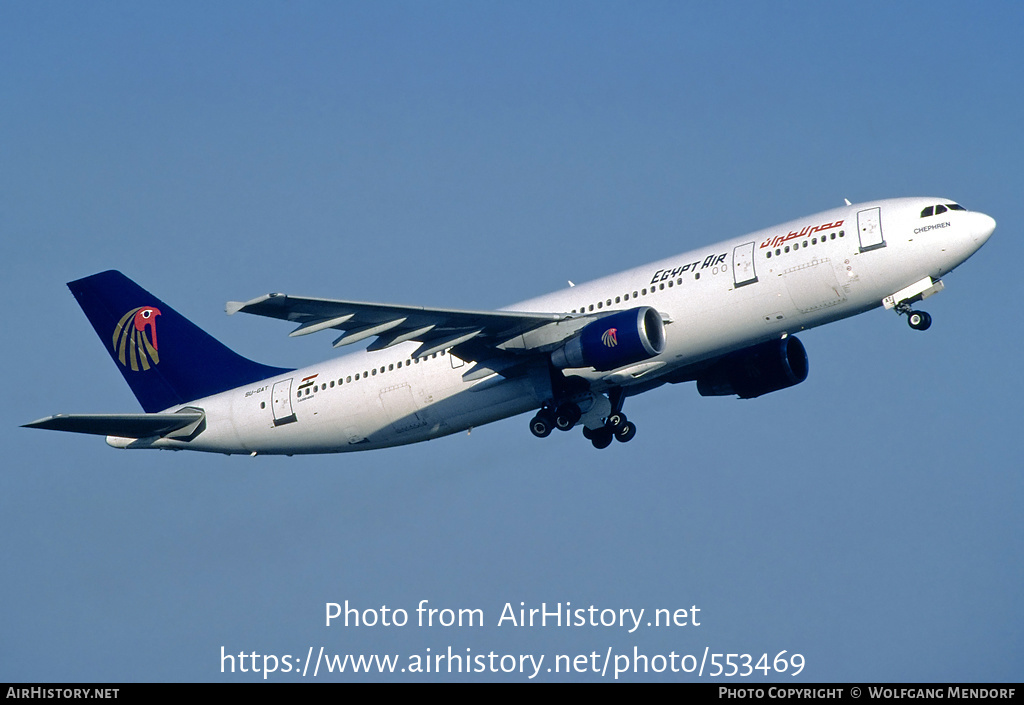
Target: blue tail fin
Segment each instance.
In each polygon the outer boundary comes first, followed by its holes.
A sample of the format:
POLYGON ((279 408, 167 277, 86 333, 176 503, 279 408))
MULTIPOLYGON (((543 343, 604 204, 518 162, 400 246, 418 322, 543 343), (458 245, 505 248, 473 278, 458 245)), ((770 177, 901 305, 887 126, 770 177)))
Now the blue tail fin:
POLYGON ((119 272, 111 269, 67 284, 145 411, 150 413, 274 376, 290 370, 256 363, 235 353, 119 272))

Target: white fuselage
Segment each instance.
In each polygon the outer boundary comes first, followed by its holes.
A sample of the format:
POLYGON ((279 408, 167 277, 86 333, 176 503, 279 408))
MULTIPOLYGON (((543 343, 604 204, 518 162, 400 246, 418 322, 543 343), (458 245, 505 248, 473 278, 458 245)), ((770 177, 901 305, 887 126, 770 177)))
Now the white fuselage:
MULTIPOLYGON (((957 210, 922 218, 924 207, 950 202, 939 198, 904 198, 864 203, 831 210, 665 259, 509 306, 512 311, 588 314, 650 306, 660 311, 667 322, 665 351, 638 366, 648 373, 635 376, 646 388, 678 368, 882 306, 883 298, 927 277, 939 279, 974 253, 990 237, 995 221, 982 213, 957 210)), ((536 355, 536 370, 506 379, 497 375, 467 382, 462 376, 472 365, 446 351, 416 362, 410 356, 419 345, 410 341, 378 352, 358 352, 185 404, 206 411, 205 429, 189 441, 165 439, 145 442, 143 446, 231 453, 312 453, 353 451, 405 444, 439 437, 536 409, 551 398, 551 381, 544 356, 536 355)), ((634 377, 577 368, 570 373, 589 379, 595 392, 613 385, 629 387, 634 377)), ((117 447, 144 447, 131 439, 107 438, 117 447)))

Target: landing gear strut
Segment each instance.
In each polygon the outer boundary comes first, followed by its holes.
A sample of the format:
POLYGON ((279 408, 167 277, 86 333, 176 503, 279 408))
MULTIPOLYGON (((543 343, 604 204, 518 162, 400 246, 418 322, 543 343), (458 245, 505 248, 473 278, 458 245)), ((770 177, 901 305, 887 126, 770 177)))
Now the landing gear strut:
POLYGON ((894 307, 898 314, 908 316, 908 324, 912 329, 922 331, 926 330, 931 326, 932 320, 930 315, 925 312, 913 310, 909 303, 900 303, 894 307))

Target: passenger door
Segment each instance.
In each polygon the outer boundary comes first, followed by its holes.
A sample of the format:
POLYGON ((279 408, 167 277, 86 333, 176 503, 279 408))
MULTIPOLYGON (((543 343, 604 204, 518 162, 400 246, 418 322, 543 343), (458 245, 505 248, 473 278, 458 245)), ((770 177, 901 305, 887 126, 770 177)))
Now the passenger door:
POLYGON ((734 247, 733 259, 734 285, 736 288, 757 282, 758 280, 755 269, 754 256, 755 242, 750 242, 734 247))
POLYGON ((293 409, 291 395, 292 378, 275 383, 272 392, 272 409, 274 417, 274 425, 279 426, 298 421, 293 409))
POLYGON ((858 212, 857 218, 858 224, 858 232, 860 240, 860 252, 865 252, 886 246, 883 235, 880 217, 880 207, 871 209, 858 212))

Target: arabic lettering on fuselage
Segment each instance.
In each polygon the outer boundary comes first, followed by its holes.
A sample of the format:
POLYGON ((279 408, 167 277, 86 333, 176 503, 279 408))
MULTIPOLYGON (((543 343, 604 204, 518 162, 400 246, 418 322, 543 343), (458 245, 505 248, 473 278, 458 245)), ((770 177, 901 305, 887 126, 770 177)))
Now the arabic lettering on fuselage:
POLYGON ((760 248, 767 248, 778 247, 790 240, 808 236, 814 233, 834 229, 841 227, 844 221, 841 220, 816 226, 807 226, 799 231, 792 231, 785 235, 776 236, 761 243, 760 248))

